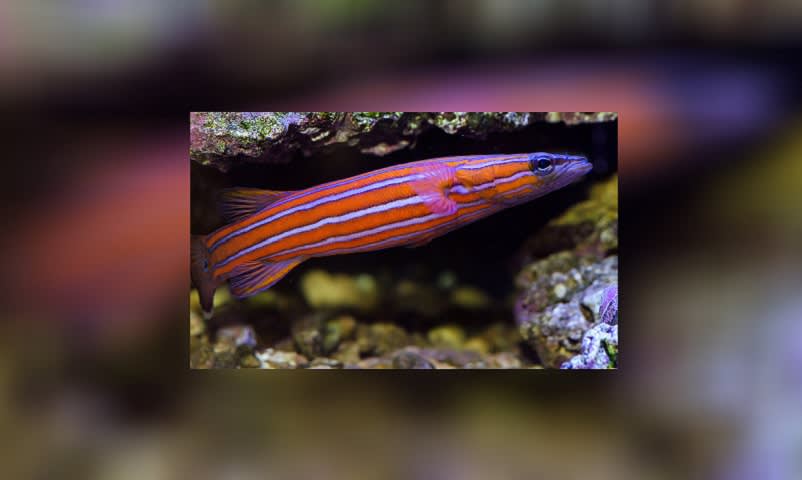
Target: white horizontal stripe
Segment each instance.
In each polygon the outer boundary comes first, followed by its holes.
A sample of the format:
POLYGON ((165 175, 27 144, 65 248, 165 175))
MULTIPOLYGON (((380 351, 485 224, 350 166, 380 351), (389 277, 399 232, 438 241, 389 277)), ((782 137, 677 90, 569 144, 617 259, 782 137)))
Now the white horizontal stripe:
MULTIPOLYGON (((402 245, 408 241, 414 241, 424 236, 434 234, 434 239, 457 227, 461 227, 497 212, 507 207, 499 205, 488 209, 484 209, 459 216, 455 221, 440 225, 424 230, 405 234, 358 246, 329 250, 315 256, 327 256, 339 254, 361 252, 402 245)), ((313 244, 297 247, 276 253, 281 256, 305 250, 342 242, 347 242, 397 228, 423 223, 437 218, 436 213, 426 216, 377 227, 353 234, 334 237, 313 244)), ((484 204, 486 200, 478 200, 460 205, 460 209, 468 208, 484 204)), ((530 185, 524 185, 506 193, 515 194, 529 189, 530 185)))
POLYGON ((314 230, 328 224, 342 223, 366 215, 383 212, 416 204, 420 204, 424 201, 418 196, 414 196, 404 199, 398 200, 337 216, 323 219, 311 224, 295 228, 269 238, 250 247, 244 249, 232 255, 217 265, 221 267, 235 259, 288 237, 298 234, 314 230))
POLYGON ((525 197, 524 195, 518 196, 518 194, 523 193, 533 193, 532 185, 524 185, 503 193, 502 195, 503 199, 512 200, 513 203, 506 206, 505 208, 527 202, 545 194, 550 192, 543 192, 541 193, 536 190, 533 191, 539 193, 534 196, 527 195, 525 197))
POLYGON ((519 172, 510 176, 492 180, 492 181, 470 187, 470 188, 460 185, 450 188, 450 193, 467 194, 474 192, 483 190, 503 184, 516 181, 517 180, 533 174, 529 171, 522 171, 524 172, 519 172))
POLYGON ((440 217, 440 214, 431 214, 426 216, 410 219, 403 221, 376 227, 353 234, 336 236, 316 243, 302 246, 280 252, 278 254, 283 255, 306 249, 315 248, 335 243, 355 240, 386 231, 407 226, 423 223, 440 217))
POLYGON ((485 168, 491 166, 510 164, 510 163, 529 162, 529 156, 521 156, 513 159, 495 160, 478 164, 468 164, 460 165, 457 169, 475 170, 485 168))
POLYGON ((355 189, 328 196, 322 197, 313 201, 290 208, 235 231, 223 237, 212 245, 211 250, 215 249, 221 244, 234 237, 241 235, 261 226, 294 213, 311 209, 318 206, 346 198, 363 193, 406 182, 421 179, 422 175, 416 174, 407 176, 394 178, 374 183, 355 189))
MULTIPOLYGON (((341 242, 348 242, 359 239, 390 230, 423 223, 442 217, 442 214, 431 214, 426 216, 410 219, 365 230, 352 234, 336 236, 313 244, 297 247, 277 253, 276 255, 284 255, 341 242)), ((377 246, 392 243, 400 238, 410 238, 424 235, 428 230, 426 230, 379 241, 369 245, 377 246)), ((360 249, 365 246, 359 246, 325 252, 327 255, 360 249)), ((465 208, 479 205, 485 203, 484 199, 462 205, 458 208, 465 208)))

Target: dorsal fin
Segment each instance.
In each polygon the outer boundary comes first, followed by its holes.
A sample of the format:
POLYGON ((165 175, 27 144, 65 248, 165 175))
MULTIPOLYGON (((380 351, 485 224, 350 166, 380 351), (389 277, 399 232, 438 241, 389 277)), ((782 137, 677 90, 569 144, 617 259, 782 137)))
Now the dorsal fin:
POLYGON ((244 298, 265 290, 269 288, 275 283, 285 276, 289 271, 303 261, 303 259, 294 259, 278 262, 272 262, 254 261, 246 263, 233 270, 232 275, 229 279, 230 290, 233 295, 238 298, 244 298))
POLYGON ((276 191, 251 188, 229 188, 220 192, 220 213, 227 222, 234 222, 242 219, 259 211, 278 200, 292 193, 288 191, 276 191))

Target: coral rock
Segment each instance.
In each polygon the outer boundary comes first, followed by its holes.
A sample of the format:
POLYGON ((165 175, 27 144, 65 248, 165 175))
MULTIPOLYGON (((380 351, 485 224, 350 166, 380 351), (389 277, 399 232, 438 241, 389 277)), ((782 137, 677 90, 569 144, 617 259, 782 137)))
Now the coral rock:
POLYGON ((520 296, 516 315, 522 336, 537 353, 544 365, 555 368, 579 352, 583 335, 599 319, 598 311, 606 286, 617 284, 617 257, 613 256, 599 261, 591 258, 571 258, 571 252, 560 252, 527 267, 523 276, 529 280, 520 296), (575 266, 566 270, 569 265, 575 266))
POLYGON ((367 354, 380 356, 393 351, 406 345, 408 345, 410 337, 404 329, 394 324, 386 323, 378 323, 368 326, 361 325, 357 329, 357 341, 359 345, 360 354, 367 354))
POLYGON ((318 112, 192 112, 190 116, 190 158, 194 161, 225 171, 242 162, 261 163, 285 162, 298 151, 308 155, 326 151, 337 145, 348 145, 364 153, 382 156, 414 144, 420 133, 437 128, 448 134, 483 139, 490 133, 515 131, 537 122, 575 124, 614 121, 617 114, 610 112, 587 113, 539 112, 430 112, 416 113, 394 112, 352 112, 340 113, 318 112))
POLYGON ((561 365, 562 369, 605 369, 617 367, 618 342, 618 326, 605 323, 599 323, 587 331, 584 336, 582 342, 582 346, 580 354, 575 356, 561 365))
POLYGON ((305 357, 294 352, 287 352, 275 350, 270 347, 260 352, 255 352, 255 356, 259 360, 261 368, 274 369, 286 369, 303 368, 308 365, 308 361, 305 357))

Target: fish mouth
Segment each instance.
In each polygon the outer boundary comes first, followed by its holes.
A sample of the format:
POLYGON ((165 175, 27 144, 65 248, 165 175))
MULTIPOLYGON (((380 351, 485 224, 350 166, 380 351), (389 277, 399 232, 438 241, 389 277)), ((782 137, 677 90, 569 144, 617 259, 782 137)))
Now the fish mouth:
POLYGON ((580 181, 581 179, 593 169, 593 164, 587 160, 587 158, 583 156, 570 156, 566 155, 564 160, 568 160, 563 165, 563 169, 559 174, 551 186, 552 190, 556 190, 580 181))
POLYGON ((593 169, 593 165, 585 156, 568 156, 569 166, 564 175, 569 178, 571 183, 579 180, 587 174, 593 169))
POLYGON ((592 162, 591 164, 586 157, 582 156, 569 157, 573 164, 571 170, 580 176, 583 176, 590 172, 593 168, 592 162))

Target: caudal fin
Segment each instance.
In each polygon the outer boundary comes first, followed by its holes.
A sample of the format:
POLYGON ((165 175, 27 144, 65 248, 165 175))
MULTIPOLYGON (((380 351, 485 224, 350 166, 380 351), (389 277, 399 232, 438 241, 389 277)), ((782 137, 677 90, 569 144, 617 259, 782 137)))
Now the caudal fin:
POLYGON ((192 282, 199 292, 200 303, 203 311, 204 316, 207 320, 212 315, 214 294, 217 284, 212 275, 212 270, 210 266, 208 252, 202 236, 193 236, 191 238, 191 274, 192 282))

